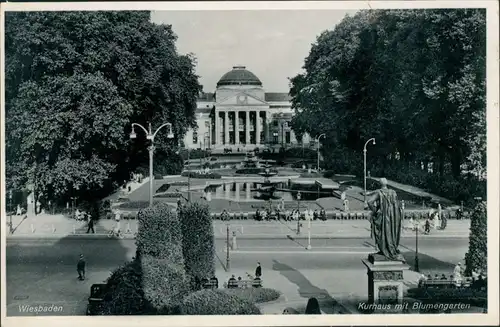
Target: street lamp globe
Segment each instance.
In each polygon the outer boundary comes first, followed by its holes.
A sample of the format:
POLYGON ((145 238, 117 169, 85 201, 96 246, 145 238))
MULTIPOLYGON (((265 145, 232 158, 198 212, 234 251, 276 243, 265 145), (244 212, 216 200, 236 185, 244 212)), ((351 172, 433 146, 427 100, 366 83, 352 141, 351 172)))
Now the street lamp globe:
POLYGON ((136 139, 137 136, 133 128, 132 131, 130 134, 130 139, 136 139))
POLYGON ((299 191, 297 194, 297 199, 300 200, 301 198, 301 194, 299 191))

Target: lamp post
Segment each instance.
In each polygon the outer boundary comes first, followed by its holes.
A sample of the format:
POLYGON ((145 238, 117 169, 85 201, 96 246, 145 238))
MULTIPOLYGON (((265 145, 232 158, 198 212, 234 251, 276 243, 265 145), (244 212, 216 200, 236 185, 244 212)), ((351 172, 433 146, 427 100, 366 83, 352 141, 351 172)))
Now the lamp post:
POLYGON ((230 227, 228 222, 226 225, 226 236, 227 242, 226 240, 227 245, 226 252, 226 268, 228 272, 230 269, 230 240, 230 227))
POLYGON ((297 234, 300 234, 300 204, 301 194, 299 191, 297 194, 297 234))
POLYGON ((375 144, 375 138, 370 138, 364 145, 363 153, 364 155, 364 198, 365 208, 367 203, 366 196, 366 177, 366 156, 367 150, 366 148, 369 142, 372 142, 374 146, 375 144))
POLYGON ((10 190, 9 193, 10 211, 9 209, 10 213, 10 231, 11 235, 13 233, 13 229, 12 214, 12 190, 10 190))
POLYGON ((166 123, 162 125, 154 132, 152 132, 151 122, 149 123, 148 130, 141 125, 137 123, 132 123, 132 130, 130 134, 130 138, 134 140, 137 136, 135 132, 134 127, 136 126, 142 129, 146 134, 146 138, 151 141, 151 145, 148 147, 149 153, 149 164, 150 186, 150 191, 149 198, 150 206, 153 206, 154 182, 153 165, 154 149, 155 151, 154 141, 155 137, 160 130, 165 126, 169 126, 169 132, 167 136, 171 140, 174 136, 172 129, 172 123, 166 123))
POLYGON ((418 243, 419 231, 419 227, 418 218, 416 218, 415 221, 416 229, 415 227, 416 232, 415 237, 415 271, 418 272, 419 272, 419 267, 418 248, 418 243))
POLYGON ((317 148, 317 170, 319 174, 320 168, 319 164, 320 158, 320 154, 319 149, 320 151, 320 145, 319 141, 321 138, 322 137, 326 137, 324 133, 320 135, 316 138, 317 148))
POLYGON ((308 224, 308 243, 307 250, 311 250, 311 218, 312 218, 308 208, 307 214, 308 224))

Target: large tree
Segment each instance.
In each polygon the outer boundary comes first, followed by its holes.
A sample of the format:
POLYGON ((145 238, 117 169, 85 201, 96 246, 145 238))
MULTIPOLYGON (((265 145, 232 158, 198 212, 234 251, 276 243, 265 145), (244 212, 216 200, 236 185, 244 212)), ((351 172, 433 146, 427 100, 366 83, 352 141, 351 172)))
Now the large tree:
POLYGON ((195 124, 196 97, 200 88, 196 74, 194 57, 178 55, 175 45, 176 37, 170 25, 157 25, 150 22, 150 12, 9 12, 6 16, 6 163, 8 187, 19 189, 30 183, 48 199, 66 200, 70 196, 93 198, 101 196, 127 178, 131 171, 147 159, 145 135, 137 130, 139 138, 133 142, 128 139, 131 122, 138 122, 147 127, 147 122, 153 122, 153 128, 162 122, 172 122, 176 139, 168 140, 162 132, 158 135, 156 144, 158 153, 171 153, 188 128, 195 124))
POLYGON ((307 132, 313 135, 327 132, 324 142, 325 161, 334 169, 349 169, 361 173, 363 144, 371 137, 377 138, 377 147, 371 147, 368 160, 382 171, 397 160, 399 165, 418 165, 432 161, 439 176, 448 175, 459 178, 465 168, 479 175, 484 172, 486 156, 485 53, 486 34, 485 11, 478 9, 434 10, 384 10, 362 11, 354 16, 345 18, 332 30, 321 33, 304 62, 304 72, 291 79, 292 103, 297 113, 293 121, 293 128, 300 133, 307 132), (345 157, 344 165, 338 164, 345 157))

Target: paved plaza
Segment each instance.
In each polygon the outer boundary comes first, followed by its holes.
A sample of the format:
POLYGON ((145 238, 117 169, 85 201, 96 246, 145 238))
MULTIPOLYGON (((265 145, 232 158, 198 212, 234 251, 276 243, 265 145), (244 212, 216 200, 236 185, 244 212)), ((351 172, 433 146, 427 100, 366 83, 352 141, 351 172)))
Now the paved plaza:
MULTIPOLYGON (((253 275, 257 262, 262 262, 264 286, 277 289, 284 294, 281 302, 262 309, 268 313, 280 313, 286 307, 302 302, 306 302, 308 297, 315 296, 321 300, 323 311, 331 313, 342 308, 337 303, 350 303, 350 299, 366 297, 367 287, 366 270, 361 261, 374 251, 373 242, 370 238, 322 239, 313 240, 313 250, 304 250, 305 240, 292 240, 282 237, 275 239, 243 239, 238 242, 238 249, 230 252, 229 271, 226 271, 226 253, 225 240, 216 240, 216 258, 217 276, 221 283, 232 275, 245 277, 247 272, 253 275)), ((7 239, 7 315, 21 315, 20 306, 28 304, 60 303, 64 309, 61 314, 84 314, 90 287, 93 283, 101 283, 109 276, 111 271, 130 260, 135 254, 135 244, 133 239, 115 240, 65 237, 60 239, 7 239), (83 281, 77 281, 76 262, 80 253, 85 254, 88 266, 87 279, 83 281)), ((468 238, 436 237, 421 240, 419 247, 420 270, 424 273, 451 273, 456 262, 463 260, 463 255, 467 250, 468 238)), ((413 266, 415 252, 414 241, 410 239, 403 239, 401 249, 408 263, 413 266)), ((415 284, 418 276, 415 272, 407 271, 404 276, 407 287, 415 284)))

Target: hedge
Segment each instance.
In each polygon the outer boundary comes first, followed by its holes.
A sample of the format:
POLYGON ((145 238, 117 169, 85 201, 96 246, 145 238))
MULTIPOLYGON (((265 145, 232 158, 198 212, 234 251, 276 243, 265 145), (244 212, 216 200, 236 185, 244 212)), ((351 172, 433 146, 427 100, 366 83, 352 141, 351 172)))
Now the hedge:
POLYGON ((192 293, 183 299, 180 309, 180 313, 188 315, 257 315, 261 314, 260 310, 254 304, 235 295, 229 294, 221 290, 208 290, 203 290, 192 293))
POLYGON ((142 289, 142 270, 140 264, 136 259, 113 271, 107 281, 107 291, 104 300, 101 314, 106 315, 132 315, 149 314, 149 307, 144 297, 144 293, 142 289))
POLYGON ((182 247, 182 240, 181 227, 177 217, 170 206, 164 203, 160 203, 150 208, 141 210, 138 214, 138 232, 136 238, 136 244, 142 255, 150 255, 159 258, 164 258, 176 263, 183 265, 182 247))
POLYGON ((182 260, 179 262, 169 259, 164 259, 141 254, 141 263, 143 275, 142 286, 145 298, 152 306, 158 310, 158 314, 169 314, 178 313, 179 300, 188 294, 189 288, 189 282, 183 267, 182 260))
POLYGON ((275 289, 267 288, 239 288, 237 289, 225 289, 223 290, 225 293, 239 297, 241 299, 248 301, 252 303, 261 303, 268 302, 276 300, 280 297, 281 293, 275 289))
POLYGON ((182 247, 185 266, 187 274, 194 278, 200 279, 213 277, 215 273, 215 255, 214 234, 212 220, 208 205, 195 203, 191 203, 180 208, 179 215, 179 219, 181 223, 182 236, 183 240, 182 247))
POLYGON ((470 276, 472 272, 480 270, 487 273, 487 217, 486 204, 480 201, 475 207, 472 213, 470 221, 469 249, 465 256, 465 274, 470 276))
POLYGON ((186 177, 204 179, 221 179, 221 175, 217 173, 211 172, 207 174, 196 172, 190 171, 188 172, 182 172, 181 176, 186 177))

